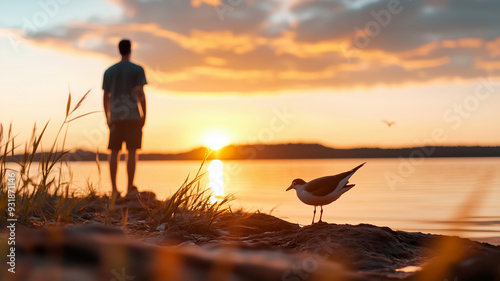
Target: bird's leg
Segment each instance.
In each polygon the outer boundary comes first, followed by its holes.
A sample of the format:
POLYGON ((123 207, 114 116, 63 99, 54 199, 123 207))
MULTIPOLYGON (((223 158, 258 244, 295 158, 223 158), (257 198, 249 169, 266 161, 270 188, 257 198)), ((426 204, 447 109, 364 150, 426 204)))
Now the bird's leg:
POLYGON ((320 218, 318 222, 322 222, 321 218, 322 219, 323 210, 322 206, 320 206, 321 208, 320 214, 320 218))
POLYGON ((313 225, 314 223, 314 222, 316 211, 316 206, 314 206, 313 218, 312 223, 313 225))

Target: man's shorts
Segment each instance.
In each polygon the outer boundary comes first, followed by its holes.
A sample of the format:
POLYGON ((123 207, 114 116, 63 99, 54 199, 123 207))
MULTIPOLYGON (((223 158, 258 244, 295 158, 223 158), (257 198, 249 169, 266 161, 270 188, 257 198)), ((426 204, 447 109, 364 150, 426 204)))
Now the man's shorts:
POLYGON ((123 142, 125 142, 127 150, 141 149, 142 139, 142 120, 122 120, 120 121, 112 121, 110 128, 110 133, 108 149, 115 150, 121 150, 123 142))

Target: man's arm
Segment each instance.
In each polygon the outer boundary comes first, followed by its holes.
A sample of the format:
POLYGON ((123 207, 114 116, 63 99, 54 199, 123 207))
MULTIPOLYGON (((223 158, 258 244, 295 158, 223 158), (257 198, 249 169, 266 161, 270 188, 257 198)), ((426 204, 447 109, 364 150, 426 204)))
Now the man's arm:
POLYGON ((110 98, 111 92, 109 91, 104 90, 103 99, 103 103, 105 115, 108 126, 110 126, 110 98))
POLYGON ((144 126, 146 118, 146 99, 143 85, 139 85, 141 86, 136 86, 136 90, 137 100, 140 105, 140 106, 142 113, 141 117, 142 123, 143 127, 144 126))

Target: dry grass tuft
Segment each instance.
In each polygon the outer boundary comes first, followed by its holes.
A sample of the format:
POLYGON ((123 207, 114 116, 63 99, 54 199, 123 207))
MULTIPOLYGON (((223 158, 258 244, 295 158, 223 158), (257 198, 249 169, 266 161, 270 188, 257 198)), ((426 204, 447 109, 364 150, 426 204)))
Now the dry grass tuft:
MULTIPOLYGON (((6 133, 0 123, 0 198, 0 220, 4 220, 7 216, 8 191, 7 172, 15 172, 17 176, 17 187, 15 191, 16 215, 19 223, 30 226, 42 227, 62 223, 73 222, 73 218, 77 218, 82 210, 91 202, 99 201, 103 208, 101 213, 96 215, 104 217, 102 221, 105 225, 110 224, 110 218, 115 215, 116 198, 99 197, 98 192, 102 187, 101 178, 101 167, 97 152, 96 161, 100 181, 96 184, 87 179, 86 191, 78 196, 72 191, 72 173, 69 165, 65 159, 70 150, 64 148, 69 124, 75 120, 96 112, 85 113, 74 117, 75 113, 91 91, 87 91, 72 109, 71 105, 72 95, 68 95, 65 118, 51 143, 49 152, 42 152, 42 141, 46 138, 45 133, 49 123, 45 124, 40 132, 34 124, 31 138, 24 143, 24 152, 20 155, 14 155, 21 145, 16 143, 16 137, 13 133, 12 123, 6 133)), ((200 179, 205 175, 201 171, 210 152, 206 156, 193 179, 188 177, 178 190, 169 198, 160 204, 152 205, 147 202, 140 203, 150 216, 153 223, 158 225, 173 219, 193 226, 200 225, 208 229, 215 219, 221 215, 230 211, 227 203, 233 199, 229 195, 213 204, 211 189, 201 187, 200 179)), ((129 216, 128 210, 121 211, 122 227, 128 222, 129 216)))

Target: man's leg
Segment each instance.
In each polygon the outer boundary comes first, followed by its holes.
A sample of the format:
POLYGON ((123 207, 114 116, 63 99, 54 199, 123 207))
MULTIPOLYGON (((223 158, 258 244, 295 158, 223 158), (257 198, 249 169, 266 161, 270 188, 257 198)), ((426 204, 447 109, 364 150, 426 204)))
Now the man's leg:
POLYGON ((130 149, 129 151, 128 149, 127 163, 128 183, 128 190, 129 192, 134 190, 133 185, 136 167, 137 159, 138 159, 138 155, 135 149, 130 149))
POLYGON ((119 150, 112 149, 111 152, 109 161, 110 171, 111 180, 112 186, 112 192, 114 193, 118 193, 116 181, 117 175, 117 171, 119 154, 119 150))

